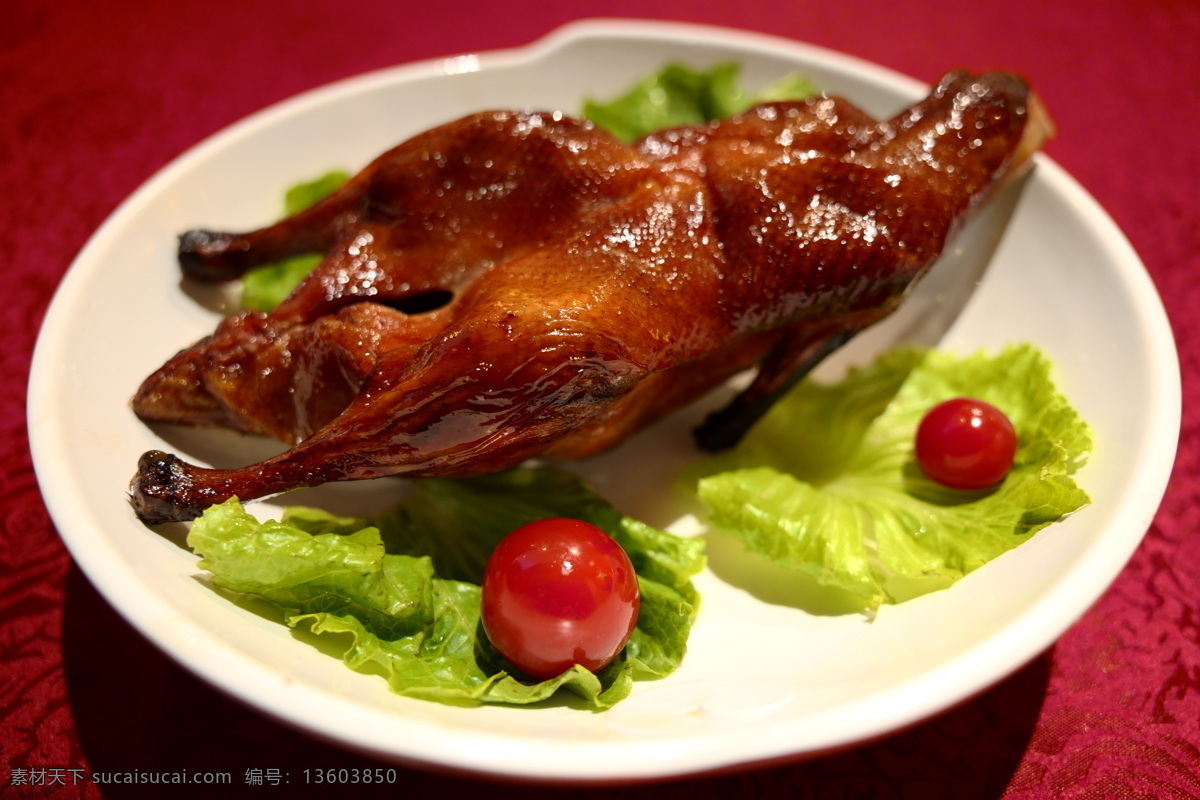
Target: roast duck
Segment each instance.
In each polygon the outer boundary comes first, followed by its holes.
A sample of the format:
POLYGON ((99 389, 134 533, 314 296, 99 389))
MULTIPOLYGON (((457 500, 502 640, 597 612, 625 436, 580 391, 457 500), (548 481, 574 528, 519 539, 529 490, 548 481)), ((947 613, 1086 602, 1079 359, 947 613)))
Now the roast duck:
POLYGON ((201 468, 159 450, 143 454, 130 489, 136 514, 149 524, 190 519, 227 498, 254 499, 298 487, 381 476, 466 476, 502 471, 534 457, 579 459, 604 450, 746 369, 758 368, 752 382, 696 431, 700 445, 713 451, 734 443, 779 393, 847 339, 892 312, 941 253, 972 207, 1019 171, 1050 134, 1051 124, 1024 80, 1006 73, 948 74, 925 99, 882 122, 838 97, 762 104, 726 121, 660 131, 629 144, 584 121, 561 114, 489 110, 428 130, 386 152, 323 202, 250 234, 192 231, 180 236, 179 261, 186 276, 203 281, 230 281, 256 265, 298 253, 323 252, 324 261, 272 312, 246 311, 224 319, 210 336, 177 354, 143 383, 132 403, 137 416, 149 422, 223 426, 285 440, 291 448, 259 463, 228 469, 201 468))

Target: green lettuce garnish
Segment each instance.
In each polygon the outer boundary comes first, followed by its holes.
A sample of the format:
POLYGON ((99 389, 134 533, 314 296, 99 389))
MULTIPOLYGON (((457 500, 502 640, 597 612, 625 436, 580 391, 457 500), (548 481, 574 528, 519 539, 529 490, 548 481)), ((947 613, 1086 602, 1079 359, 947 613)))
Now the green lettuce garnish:
MULTIPOLYGON (((277 306, 324 257, 320 254, 303 254, 252 269, 243 276, 241 291, 241 308, 269 311, 277 306)), ((306 209, 333 192, 346 182, 350 176, 346 171, 334 170, 311 181, 294 185, 284 195, 284 216, 290 216, 306 209)))
POLYGON ((940 351, 902 348, 883 354, 871 366, 854 369, 838 384, 807 381, 778 403, 737 448, 728 454, 694 464, 683 477, 709 511, 711 529, 740 540, 746 548, 781 565, 805 572, 822 585, 841 588, 858 598, 867 611, 947 585, 1029 539, 1038 530, 1089 503, 1088 496, 1071 477, 1085 461, 1092 447, 1090 429, 1054 387, 1049 360, 1031 345, 1013 345, 994 356, 979 353, 962 359, 940 351), (924 477, 912 460, 912 438, 922 416, 935 402, 964 395, 977 397, 1006 411, 1017 431, 1020 444, 1013 469, 996 490, 970 493, 946 489, 924 477))
POLYGON ((525 468, 477 479, 425 479, 413 482, 411 497, 390 512, 367 518, 345 517, 306 507, 288 508, 280 521, 258 521, 235 500, 214 506, 192 525, 187 541, 216 587, 265 600, 289 626, 305 629, 328 641, 330 634, 345 634, 349 642, 342 657, 352 669, 384 676, 391 690, 402 695, 453 703, 533 704, 565 687, 598 711, 626 697, 634 679, 660 678, 674 671, 682 660, 699 599, 690 579, 704 566, 703 540, 678 538, 621 515, 578 478, 555 468, 525 468), (480 627, 480 583, 487 558, 498 541, 511 530, 534 519, 563 516, 583 519, 607 531, 627 551, 638 573, 642 602, 636 630, 619 658, 596 675, 579 666, 550 681, 531 682, 517 678, 488 642, 480 627))
POLYGON ((760 102, 775 100, 800 100, 817 93, 816 87, 804 77, 797 74, 788 74, 756 93, 750 93, 741 85, 740 65, 735 62, 723 62, 704 72, 681 64, 671 64, 639 81, 622 96, 609 102, 585 101, 583 116, 627 142, 657 130, 718 120, 739 113, 760 102))

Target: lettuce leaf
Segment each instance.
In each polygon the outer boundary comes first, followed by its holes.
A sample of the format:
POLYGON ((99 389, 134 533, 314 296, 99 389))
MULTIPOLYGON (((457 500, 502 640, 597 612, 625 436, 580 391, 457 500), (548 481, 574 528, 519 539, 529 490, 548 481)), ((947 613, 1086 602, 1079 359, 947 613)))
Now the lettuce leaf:
POLYGON ((551 468, 527 468, 475 479, 426 479, 413 482, 412 496, 393 510, 370 518, 346 517, 307 507, 289 507, 280 521, 258 521, 235 500, 212 507, 191 527, 187 544, 202 557, 199 567, 210 572, 214 586, 266 600, 287 623, 328 639, 328 634, 349 634, 349 643, 341 657, 350 668, 383 676, 397 694, 447 702, 524 704, 545 700, 564 687, 598 711, 626 697, 634 679, 659 678, 671 673, 682 661, 699 599, 690 579, 704 567, 702 540, 678 538, 621 515, 574 475, 551 468), (511 529, 537 518, 570 516, 588 521, 610 533, 628 553, 639 575, 642 604, 636 631, 618 659, 595 675, 579 666, 550 681, 532 682, 515 675, 488 642, 480 626, 480 580, 490 551, 511 529))
MULTIPOLYGON (((292 290, 324 257, 320 254, 302 254, 273 263, 260 266, 250 270, 243 276, 240 303, 242 308, 269 311, 279 304, 292 290)), ((350 176, 346 171, 334 170, 311 181, 292 186, 284 195, 284 216, 290 216, 306 209, 333 192, 346 182, 350 176)))
POLYGON ((759 102, 774 100, 798 100, 816 94, 816 88, 805 78, 796 74, 786 75, 755 94, 745 91, 740 80, 740 65, 735 62, 722 62, 705 72, 677 63, 669 64, 661 70, 642 79, 620 97, 608 102, 584 101, 583 116, 627 142, 657 130, 718 120, 739 113, 759 102))
POLYGON ((1092 446, 1090 429, 1052 385, 1049 360, 1031 345, 1013 345, 992 357, 982 352, 963 358, 938 351, 904 348, 885 353, 870 366, 851 370, 840 383, 829 385, 807 380, 776 405, 733 452, 690 466, 682 478, 709 510, 711 527, 776 563, 810 574, 818 583, 852 592, 867 611, 948 585, 1031 537, 1036 531, 1089 503, 1089 498, 1071 477, 1087 458, 1092 446), (1018 431, 1019 447, 1013 470, 996 490, 969 493, 947 489, 925 478, 912 461, 912 438, 923 413, 942 399, 971 395, 1004 409, 1018 431))

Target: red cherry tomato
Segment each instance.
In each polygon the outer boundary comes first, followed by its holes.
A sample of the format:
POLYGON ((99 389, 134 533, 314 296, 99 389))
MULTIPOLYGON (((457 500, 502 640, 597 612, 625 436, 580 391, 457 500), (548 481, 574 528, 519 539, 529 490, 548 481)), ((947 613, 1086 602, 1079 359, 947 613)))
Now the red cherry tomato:
POLYGON ((488 562, 482 584, 481 613, 484 630, 496 650, 521 671, 536 679, 553 678, 577 663, 594 672, 610 663, 626 644, 636 625, 640 602, 636 573, 625 551, 605 531, 580 520, 557 518, 532 522, 511 532, 495 549, 488 562))
POLYGON ((988 488, 1001 482, 1012 468, 1017 448, 1017 435, 1008 417, 996 407, 977 399, 960 397, 940 403, 929 410, 919 425, 915 440, 915 460, 920 469, 931 479, 950 488, 969 490, 988 488))

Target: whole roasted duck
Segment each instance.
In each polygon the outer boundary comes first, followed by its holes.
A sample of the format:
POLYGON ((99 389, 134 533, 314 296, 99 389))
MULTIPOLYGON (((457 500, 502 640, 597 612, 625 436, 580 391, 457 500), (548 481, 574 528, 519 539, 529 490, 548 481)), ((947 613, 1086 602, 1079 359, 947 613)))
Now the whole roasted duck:
POLYGON ((222 321, 212 335, 178 354, 143 383, 132 405, 146 421, 225 426, 284 439, 295 446, 262 462, 235 469, 204 469, 157 450, 144 454, 130 487, 135 511, 147 523, 189 519, 232 495, 247 500, 302 486, 388 475, 463 476, 504 470, 535 456, 575 459, 602 451, 752 365, 759 369, 748 388, 697 432, 702 445, 714 450, 732 443, 789 383, 848 338, 890 313, 938 256, 972 206, 1019 170, 1050 133, 1050 124, 1024 81, 1011 75, 952 73, 924 100, 883 122, 836 97, 760 105, 728 121, 655 133, 630 145, 587 123, 556 113, 483 112, 424 132, 379 157, 337 192, 305 212, 253 233, 190 232, 181 237, 180 262, 187 276, 214 281, 236 278, 252 266, 306 251, 327 253, 321 265, 272 313, 245 312, 222 321))

